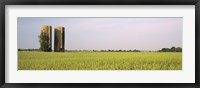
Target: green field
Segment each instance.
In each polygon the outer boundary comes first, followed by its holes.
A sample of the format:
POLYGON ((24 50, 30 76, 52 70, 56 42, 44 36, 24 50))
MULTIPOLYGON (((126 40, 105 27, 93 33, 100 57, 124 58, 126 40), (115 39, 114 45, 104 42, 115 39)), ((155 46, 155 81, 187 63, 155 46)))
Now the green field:
POLYGON ((182 70, 182 53, 180 52, 49 52, 29 51, 18 51, 18 70, 182 70))

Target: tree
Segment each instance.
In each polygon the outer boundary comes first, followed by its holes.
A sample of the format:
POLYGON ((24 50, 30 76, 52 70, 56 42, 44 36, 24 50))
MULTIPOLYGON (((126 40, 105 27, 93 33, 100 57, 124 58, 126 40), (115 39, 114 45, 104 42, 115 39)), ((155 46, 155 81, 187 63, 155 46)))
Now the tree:
POLYGON ((181 47, 177 47, 176 50, 176 52, 182 52, 182 48, 181 47))
POLYGON ((129 51, 128 49, 128 52, 132 52, 131 48, 129 51))
POLYGON ((176 50, 177 49, 173 46, 172 48, 171 46, 171 52, 175 52, 176 50))
POLYGON ((18 49, 18 51, 23 51, 20 49, 18 49))
POLYGON ((50 44, 49 41, 50 43, 49 39, 48 34, 44 32, 41 32, 40 37, 39 35, 40 48, 41 50, 46 52, 51 51, 51 48, 49 48, 50 44))
POLYGON ((174 47, 168 48, 163 48, 157 52, 182 52, 182 48, 181 47, 177 47, 177 48, 173 46, 174 47))

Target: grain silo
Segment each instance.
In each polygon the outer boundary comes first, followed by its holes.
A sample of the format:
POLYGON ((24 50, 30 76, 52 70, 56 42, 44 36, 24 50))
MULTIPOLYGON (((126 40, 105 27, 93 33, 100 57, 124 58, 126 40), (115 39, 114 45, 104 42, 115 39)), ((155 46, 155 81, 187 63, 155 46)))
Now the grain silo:
POLYGON ((41 28, 41 33, 43 33, 47 34, 49 41, 48 39, 49 47, 48 45, 50 52, 52 49, 52 27, 47 25, 42 25, 41 28))
POLYGON ((59 27, 54 28, 54 52, 64 52, 65 48, 65 28, 61 26, 57 26, 59 27))

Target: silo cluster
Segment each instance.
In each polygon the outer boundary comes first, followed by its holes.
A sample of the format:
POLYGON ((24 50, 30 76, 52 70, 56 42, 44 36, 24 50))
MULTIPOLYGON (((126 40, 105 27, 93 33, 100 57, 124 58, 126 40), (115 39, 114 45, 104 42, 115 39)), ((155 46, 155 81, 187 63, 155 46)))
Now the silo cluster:
MULTIPOLYGON (((57 26, 59 27, 54 28, 54 52, 64 52, 65 48, 65 28, 61 26, 57 26)), ((49 38, 48 37, 49 41, 48 39, 49 45, 50 46, 48 46, 51 51, 52 49, 52 27, 47 25, 43 25, 42 27, 41 25, 41 33, 47 33, 47 34, 49 38)))

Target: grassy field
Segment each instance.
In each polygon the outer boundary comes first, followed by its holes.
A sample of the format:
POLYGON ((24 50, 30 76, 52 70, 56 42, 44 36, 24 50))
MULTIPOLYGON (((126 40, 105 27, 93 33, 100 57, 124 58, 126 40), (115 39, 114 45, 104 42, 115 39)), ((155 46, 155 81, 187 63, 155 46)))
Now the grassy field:
POLYGON ((182 68, 182 53, 180 52, 47 52, 27 51, 19 51, 18 54, 18 70, 181 70, 182 68))

